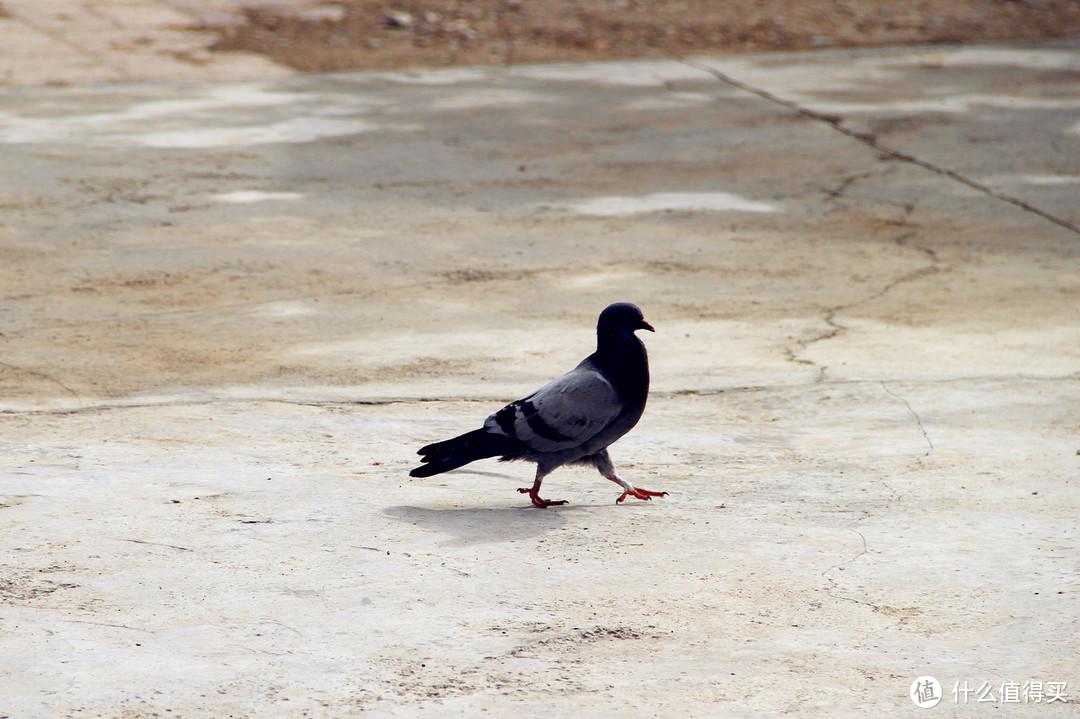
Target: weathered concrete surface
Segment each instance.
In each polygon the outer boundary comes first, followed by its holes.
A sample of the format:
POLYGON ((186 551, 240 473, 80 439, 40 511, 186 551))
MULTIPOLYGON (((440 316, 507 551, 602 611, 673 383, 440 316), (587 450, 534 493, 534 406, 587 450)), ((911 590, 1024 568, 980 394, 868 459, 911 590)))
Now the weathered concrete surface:
MULTIPOLYGON (((238 19, 247 3, 243 0, 19 0, 4 0, 0 8, 0 85, 27 86, 96 82, 214 80, 283 77, 294 72, 255 54, 210 51, 218 33, 195 31, 196 27, 238 19)), ((316 0, 289 0, 296 15, 315 12, 316 0)))
MULTIPOLYGON (((998 710, 1033 711, 997 697, 1002 682, 1066 682, 1070 700, 1078 696, 1076 490, 1080 443, 1080 202, 1080 49, 1065 46, 940 49, 291 78, 252 83, 89 86, 10 90, 1 94, 0 358, 0 716, 347 716, 355 714, 689 716, 761 715, 872 716, 921 713, 906 696, 912 679, 931 674, 945 687, 938 714, 978 715, 988 704, 954 702, 953 685, 992 683, 998 710), (535 511, 513 490, 529 480, 528 466, 484 463, 428 481, 406 477, 418 444, 471 428, 489 412, 569 367, 590 350, 596 313, 610 300, 638 301, 653 324, 654 395, 641 425, 612 451, 627 478, 670 497, 615 507, 613 486, 586 470, 559 470, 544 487, 567 506, 535 511)), ((1042 701, 1040 716, 1073 716, 1073 704, 1042 701)))

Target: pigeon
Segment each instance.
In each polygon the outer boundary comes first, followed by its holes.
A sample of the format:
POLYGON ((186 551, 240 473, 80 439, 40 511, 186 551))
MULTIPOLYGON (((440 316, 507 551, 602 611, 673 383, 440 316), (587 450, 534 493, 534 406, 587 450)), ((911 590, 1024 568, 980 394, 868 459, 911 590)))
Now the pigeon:
POLYGON ((606 448, 637 425, 645 407, 649 388, 648 360, 645 347, 634 333, 638 330, 655 331, 635 304, 615 303, 603 310, 597 322, 597 349, 572 370, 525 397, 507 405, 487 418, 482 427, 451 439, 426 445, 419 450, 422 465, 409 472, 412 477, 427 477, 458 468, 479 459, 499 457, 500 461, 522 460, 536 462, 537 468, 533 486, 517 490, 529 496, 533 505, 540 508, 566 504, 566 500, 544 500, 539 495, 542 480, 555 469, 566 464, 594 465, 603 477, 619 485, 624 491, 615 502, 620 503, 628 496, 646 500, 668 494, 636 488, 617 475, 606 448))

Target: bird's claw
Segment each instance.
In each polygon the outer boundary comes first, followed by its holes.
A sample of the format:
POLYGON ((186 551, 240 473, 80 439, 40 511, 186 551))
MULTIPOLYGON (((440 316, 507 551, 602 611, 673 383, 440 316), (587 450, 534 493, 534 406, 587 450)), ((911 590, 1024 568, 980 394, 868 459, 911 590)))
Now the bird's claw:
POLYGON ((625 491, 616 501, 616 503, 620 503, 624 501, 627 496, 633 496, 638 499, 643 500, 651 500, 652 497, 668 496, 668 492, 657 492, 636 488, 632 488, 625 491))
POLYGON ((539 508, 546 508, 550 506, 556 506, 568 504, 568 500, 545 500, 539 497, 538 493, 535 493, 532 488, 520 488, 517 490, 521 493, 529 495, 533 505, 539 508))

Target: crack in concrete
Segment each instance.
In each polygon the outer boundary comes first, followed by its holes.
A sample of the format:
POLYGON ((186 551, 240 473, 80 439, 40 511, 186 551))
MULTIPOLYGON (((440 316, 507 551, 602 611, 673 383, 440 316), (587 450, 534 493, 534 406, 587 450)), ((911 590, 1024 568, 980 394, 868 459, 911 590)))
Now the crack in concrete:
MULTIPOLYGON (((796 341, 797 347, 784 348, 784 356, 791 362, 818 368, 817 382, 825 382, 828 367, 800 356, 800 352, 811 345, 832 339, 850 329, 835 319, 839 313, 881 298, 899 285, 919 279, 942 270, 940 257, 934 249, 911 243, 912 239, 918 236, 916 226, 906 219, 914 212, 915 204, 905 202, 902 206, 904 213, 903 218, 888 223, 909 230, 893 240, 898 246, 912 249, 925 255, 931 264, 912 271, 888 283, 875 292, 859 300, 826 308, 823 320, 829 329, 809 339, 796 341)), ((815 119, 828 122, 844 133, 859 138, 859 134, 840 125, 841 119, 828 117, 736 80, 707 66, 683 59, 684 63, 711 73, 720 79, 748 92, 753 93, 815 119)), ((845 176, 834 188, 824 188, 826 202, 841 198, 853 184, 859 180, 874 174, 871 170, 845 176)))
MULTIPOLYGON (((509 401, 506 396, 438 397, 375 397, 358 399, 320 400, 290 399, 277 397, 210 397, 206 398, 166 399, 159 401, 131 402, 106 402, 75 407, 50 408, 18 410, 12 409, 0 409, 0 418, 22 416, 58 416, 131 409, 208 406, 218 404, 251 404, 272 403, 308 407, 383 406, 396 404, 454 402, 464 402, 488 404, 504 404, 509 401)), ((737 386, 733 387, 666 390, 654 391, 649 396, 654 399, 667 399, 685 396, 711 397, 716 395, 767 391, 773 388, 763 386, 737 386)))
POLYGON ((831 566, 821 572, 821 576, 830 584, 825 591, 826 595, 837 600, 847 601, 869 607, 875 611, 879 611, 879 606, 869 601, 840 595, 836 593, 839 588, 839 583, 829 573, 835 570, 842 570, 863 556, 869 554, 868 544, 864 535, 852 527, 845 528, 855 533, 860 537, 862 544, 862 549, 847 559, 831 566))
POLYGON ((195 550, 182 546, 145 540, 126 538, 119 540, 138 544, 166 548, 188 552, 194 552, 195 550))
POLYGON ((16 410, 12 409, 0 409, 0 418, 22 416, 59 416, 119 410, 157 408, 206 406, 218 404, 254 404, 271 403, 313 407, 336 407, 352 405, 363 406, 383 406, 392 404, 455 401, 480 402, 497 402, 506 400, 499 399, 454 397, 450 398, 431 397, 407 398, 382 398, 335 400, 296 400, 268 397, 213 397, 202 399, 173 399, 158 401, 101 403, 76 407, 16 410))
MULTIPOLYGON (((29 409, 0 409, 0 419, 29 416, 61 416, 120 410, 158 408, 207 406, 225 404, 283 404, 301 407, 334 408, 353 406, 384 406, 396 404, 435 403, 476 403, 494 405, 508 402, 507 396, 435 397, 376 397, 352 399, 312 400, 249 396, 245 397, 211 397, 203 399, 169 399, 158 401, 102 403, 72 407, 29 409)), ((769 386, 745 386, 651 391, 650 399, 673 399, 683 397, 698 397, 707 398, 725 394, 774 391, 785 392, 803 386, 802 382, 793 384, 780 384, 769 386)), ((1080 374, 1073 373, 1064 375, 1039 376, 1035 375, 975 375, 963 377, 949 377, 926 380, 924 384, 999 382, 1012 384, 1018 381, 1055 383, 1064 382, 1080 382, 1080 374)), ((830 380, 833 386, 881 384, 882 380, 852 379, 830 380)), ((911 380, 906 384, 919 384, 918 380, 911 380)), ((810 360, 795 360, 813 365, 810 360)))
POLYGON ((35 377, 57 385, 74 397, 77 402, 82 406, 82 399, 78 393, 73 389, 60 380, 48 374, 8 363, 0 362, 0 367, 10 370, 17 373, 21 373, 35 377))
POLYGON ((703 397, 724 394, 744 393, 768 391, 772 387, 762 386, 738 386, 734 387, 664 390, 650 392, 650 398, 659 399, 665 399, 686 396, 698 396, 703 397))
POLYGON ((934 445, 919 415, 913 408, 907 399, 890 389, 883 379, 880 383, 884 391, 891 396, 901 401, 915 420, 928 446, 927 450, 921 457, 928 457, 934 450, 934 445))
POLYGON ((888 158, 917 166, 966 186, 996 200, 1008 203, 1042 218, 1080 236, 1080 226, 1017 197, 995 190, 954 170, 885 145, 872 133, 859 132, 846 125, 843 117, 816 111, 763 89, 741 81, 713 67, 685 58, 676 58, 682 63, 708 73, 729 85, 784 107, 816 122, 822 123, 840 133, 861 143, 888 158))
POLYGON ((68 619, 58 618, 54 621, 69 623, 85 624, 89 625, 106 627, 123 629, 151 634, 156 633, 152 630, 121 624, 104 622, 100 622, 82 619, 68 619))
MULTIPOLYGON (((921 245, 912 244, 908 241, 917 236, 917 232, 913 230, 896 238, 895 242, 898 246, 914 250, 925 254, 931 262, 940 268, 941 261, 937 251, 932 248, 921 245)), ((913 210, 913 206, 910 206, 909 213, 913 210)))
POLYGON ((825 201, 828 202, 841 198, 852 185, 859 180, 873 175, 874 171, 866 171, 850 175, 842 179, 835 187, 829 188, 823 188, 826 195, 825 201))
POLYGON ((931 260, 931 264, 913 270, 887 283, 874 292, 858 300, 826 308, 823 320, 830 329, 810 339, 795 341, 798 349, 791 347, 785 348, 785 355, 790 361, 819 368, 816 382, 822 382, 826 380, 828 365, 820 365, 813 361, 799 356, 801 352, 811 345, 832 339, 850 329, 835 318, 840 313, 882 298, 898 286, 941 271, 942 267, 936 253, 931 249, 908 244, 908 240, 918 234, 913 230, 896 238, 895 242, 899 245, 912 248, 925 254, 931 260))

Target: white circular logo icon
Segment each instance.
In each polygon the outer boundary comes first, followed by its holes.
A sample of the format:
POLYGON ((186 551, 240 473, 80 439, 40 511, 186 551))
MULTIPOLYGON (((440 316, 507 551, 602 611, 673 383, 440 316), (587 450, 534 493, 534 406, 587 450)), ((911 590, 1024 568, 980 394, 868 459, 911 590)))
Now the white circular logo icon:
POLYGON ((912 683, 909 692, 911 699, 916 706, 923 708, 931 708, 937 705, 940 701, 942 697, 941 686, 937 680, 929 676, 921 676, 912 683))

